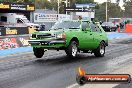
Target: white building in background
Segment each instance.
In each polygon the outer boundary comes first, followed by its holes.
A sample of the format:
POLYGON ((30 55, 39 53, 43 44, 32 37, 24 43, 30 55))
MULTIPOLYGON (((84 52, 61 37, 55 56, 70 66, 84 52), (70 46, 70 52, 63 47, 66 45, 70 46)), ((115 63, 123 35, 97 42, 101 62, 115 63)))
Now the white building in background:
POLYGON ((57 11, 53 10, 43 9, 36 9, 33 14, 33 22, 36 23, 41 24, 45 24, 45 28, 47 29, 51 28, 54 24, 56 22, 62 20, 70 20, 71 18, 71 16, 70 15, 62 14, 57 14, 57 11))
POLYGON ((37 23, 45 23, 56 22, 62 20, 70 20, 71 19, 70 15, 62 14, 57 14, 57 12, 53 10, 54 11, 50 10, 36 10, 34 13, 34 22, 37 23))
POLYGON ((71 16, 70 18, 70 15, 62 14, 54 14, 40 13, 34 13, 34 22, 41 23, 47 22, 46 23, 52 22, 56 22, 62 20, 70 20, 71 16))
POLYGON ((82 8, 93 9, 91 11, 85 12, 81 11, 83 12, 76 12, 76 15, 79 15, 83 17, 83 19, 85 19, 90 20, 95 18, 95 13, 94 8, 96 5, 97 4, 93 4, 89 3, 91 4, 76 4, 76 8, 82 8))

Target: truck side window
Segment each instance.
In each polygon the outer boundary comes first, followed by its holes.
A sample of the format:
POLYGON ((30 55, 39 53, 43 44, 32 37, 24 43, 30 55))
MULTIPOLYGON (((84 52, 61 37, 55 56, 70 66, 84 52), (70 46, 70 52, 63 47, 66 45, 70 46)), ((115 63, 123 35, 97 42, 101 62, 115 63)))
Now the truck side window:
POLYGON ((96 32, 96 30, 95 27, 96 29, 95 24, 91 23, 90 23, 90 27, 92 31, 92 32, 96 32))
POLYGON ((3 16, 1 16, 1 22, 7 22, 7 17, 3 16))
POLYGON ((85 28, 89 28, 89 24, 87 22, 83 22, 82 25, 82 29, 85 30, 87 29, 85 28))
POLYGON ((100 28, 96 25, 92 23, 90 23, 90 26, 92 30, 92 32, 101 32, 100 28))

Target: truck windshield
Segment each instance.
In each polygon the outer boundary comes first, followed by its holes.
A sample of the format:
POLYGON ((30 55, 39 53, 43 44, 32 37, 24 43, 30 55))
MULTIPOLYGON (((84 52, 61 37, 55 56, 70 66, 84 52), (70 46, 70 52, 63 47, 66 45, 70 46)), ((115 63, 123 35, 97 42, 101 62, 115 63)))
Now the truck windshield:
POLYGON ((61 22, 58 22, 54 24, 56 25, 52 26, 51 30, 54 29, 79 29, 80 27, 80 22, 76 21, 77 22, 69 21, 65 21, 61 22))

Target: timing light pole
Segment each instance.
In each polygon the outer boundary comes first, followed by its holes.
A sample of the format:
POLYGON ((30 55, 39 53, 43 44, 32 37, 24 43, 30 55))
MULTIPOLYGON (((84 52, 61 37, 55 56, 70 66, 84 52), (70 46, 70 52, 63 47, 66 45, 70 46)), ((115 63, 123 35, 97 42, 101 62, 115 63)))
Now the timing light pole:
MULTIPOLYGON (((62 3, 63 1, 66 5, 67 8, 68 6, 68 0, 63 0, 65 1, 62 0, 62 3)), ((66 10, 66 14, 67 16, 67 12, 66 10)))
POLYGON ((108 0, 106 0, 106 23, 108 20, 108 0))
MULTIPOLYGON (((66 7, 68 7, 68 0, 66 0, 66 7)), ((67 12, 66 10, 66 14, 67 16, 67 12)))
POLYGON ((58 13, 59 15, 60 4, 60 0, 58 0, 57 4, 58 2, 58 13))

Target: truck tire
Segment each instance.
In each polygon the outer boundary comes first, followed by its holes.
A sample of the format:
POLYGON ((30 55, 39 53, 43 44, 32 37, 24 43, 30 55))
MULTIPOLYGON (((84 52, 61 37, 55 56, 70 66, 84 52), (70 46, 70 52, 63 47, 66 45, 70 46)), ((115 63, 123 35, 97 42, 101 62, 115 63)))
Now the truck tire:
POLYGON ((44 49, 38 48, 33 48, 34 56, 35 54, 36 58, 41 58, 44 54, 44 49))
POLYGON ((101 42, 99 46, 95 51, 94 49, 94 55, 97 57, 103 57, 105 53, 105 46, 104 42, 101 42))
POLYGON ((78 50, 77 43, 76 41, 71 41, 69 45, 66 49, 65 51, 68 57, 73 58, 75 58, 77 55, 78 50))

